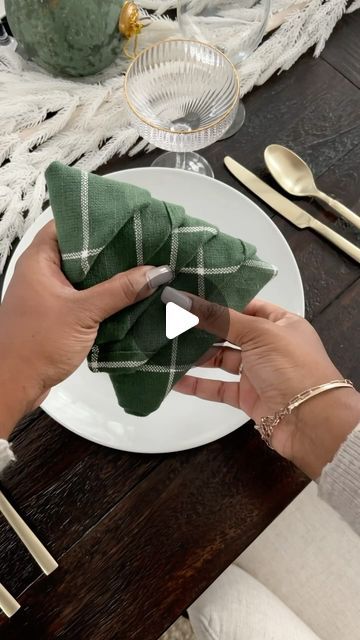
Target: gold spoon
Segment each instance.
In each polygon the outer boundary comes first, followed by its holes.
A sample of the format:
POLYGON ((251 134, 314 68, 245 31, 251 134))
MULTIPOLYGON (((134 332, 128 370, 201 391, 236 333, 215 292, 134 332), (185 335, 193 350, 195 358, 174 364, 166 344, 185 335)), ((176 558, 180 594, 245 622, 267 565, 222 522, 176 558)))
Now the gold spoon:
POLYGON ((341 217, 360 229, 360 217, 345 206, 318 189, 315 183, 313 175, 309 166, 296 154, 285 147, 275 144, 267 146, 264 153, 265 162, 269 170, 273 177, 284 190, 295 196, 305 196, 314 197, 324 202, 337 212, 341 217))

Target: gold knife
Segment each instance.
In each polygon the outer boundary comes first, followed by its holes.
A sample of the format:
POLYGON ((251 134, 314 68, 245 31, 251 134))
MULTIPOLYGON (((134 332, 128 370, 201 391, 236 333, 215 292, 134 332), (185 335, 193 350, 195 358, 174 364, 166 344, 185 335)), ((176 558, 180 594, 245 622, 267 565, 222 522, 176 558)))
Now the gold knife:
POLYGON ((299 228, 310 228, 316 231, 352 258, 358 263, 360 263, 360 248, 347 240, 329 227, 319 221, 297 205, 289 200, 267 184, 232 158, 228 156, 224 158, 224 163, 230 172, 245 186, 270 206, 277 212, 299 228))

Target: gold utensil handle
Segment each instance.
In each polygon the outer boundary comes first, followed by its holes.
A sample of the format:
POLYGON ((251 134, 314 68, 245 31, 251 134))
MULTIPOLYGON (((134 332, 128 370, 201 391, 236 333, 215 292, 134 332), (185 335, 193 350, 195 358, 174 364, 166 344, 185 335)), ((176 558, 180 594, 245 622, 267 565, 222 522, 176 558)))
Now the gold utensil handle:
POLYGON ((45 574, 48 575, 54 571, 58 566, 55 560, 12 506, 0 490, 0 510, 10 525, 26 547, 37 563, 45 574))
POLYGON ((7 617, 11 617, 17 612, 21 605, 17 602, 15 598, 8 592, 4 586, 0 582, 0 607, 3 611, 7 617))
POLYGON ((360 263, 360 248, 355 245, 344 238, 339 234, 313 217, 309 223, 309 227, 315 230, 324 237, 352 258, 358 263, 360 263))
POLYGON ((349 222, 359 229, 360 229, 360 216, 355 213, 348 208, 340 202, 332 198, 323 192, 319 192, 317 196, 321 200, 325 202, 333 209, 345 220, 349 222))

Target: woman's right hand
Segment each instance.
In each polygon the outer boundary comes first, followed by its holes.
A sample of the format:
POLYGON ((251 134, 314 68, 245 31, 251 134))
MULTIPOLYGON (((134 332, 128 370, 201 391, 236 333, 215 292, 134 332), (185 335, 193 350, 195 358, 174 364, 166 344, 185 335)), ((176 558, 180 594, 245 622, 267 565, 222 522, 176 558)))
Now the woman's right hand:
MULTIPOLYGON (((192 301, 191 311, 200 318, 199 327, 240 347, 241 351, 225 347, 214 347, 206 363, 200 366, 221 368, 235 375, 242 366, 242 374, 239 382, 226 382, 185 376, 176 386, 177 391, 209 400, 223 402, 242 409, 259 425, 261 417, 273 414, 287 405, 292 397, 309 388, 342 377, 330 359, 315 329, 304 319, 268 302, 257 300, 252 301, 242 314, 186 294, 192 301), (228 326, 227 335, 221 335, 221 328, 228 326)), ((309 400, 297 408, 292 415, 285 417, 274 429, 271 445, 279 454, 295 463, 311 477, 318 477, 326 463, 331 460, 342 443, 360 419, 360 395, 351 388, 339 388, 327 392, 309 400)))

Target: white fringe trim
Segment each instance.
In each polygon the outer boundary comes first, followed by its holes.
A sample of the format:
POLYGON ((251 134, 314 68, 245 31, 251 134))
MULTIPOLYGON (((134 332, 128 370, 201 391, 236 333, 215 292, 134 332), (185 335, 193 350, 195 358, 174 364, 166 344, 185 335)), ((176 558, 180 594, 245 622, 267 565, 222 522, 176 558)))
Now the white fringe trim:
POLYGON ((15 456, 12 451, 11 446, 6 440, 0 439, 0 474, 1 474, 3 470, 7 467, 10 462, 14 462, 15 460, 15 456))

